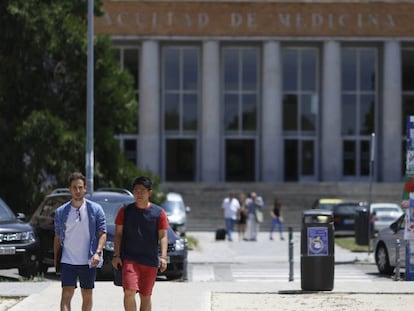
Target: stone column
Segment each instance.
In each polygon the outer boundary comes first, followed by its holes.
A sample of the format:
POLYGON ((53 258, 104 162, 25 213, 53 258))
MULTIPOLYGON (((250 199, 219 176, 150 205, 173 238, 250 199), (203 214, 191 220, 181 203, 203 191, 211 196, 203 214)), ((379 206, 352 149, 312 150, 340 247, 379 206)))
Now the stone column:
POLYGON ((401 138, 402 118, 402 91, 401 70, 402 66, 401 61, 401 49, 400 42, 395 40, 391 40, 384 43, 384 53, 383 66, 384 70, 383 87, 383 100, 382 115, 380 123, 382 137, 381 142, 378 142, 379 137, 377 136, 377 152, 382 152, 381 161, 375 165, 380 171, 382 166, 382 178, 384 182, 396 182, 401 181, 401 166, 402 150, 401 146, 402 142, 401 138), (378 143, 382 144, 378 149, 378 143))
POLYGON ((283 181, 283 154, 284 156, 282 125, 282 86, 281 75, 282 77, 280 43, 275 41, 266 41, 263 46, 263 88, 262 92, 263 96, 261 114, 261 128, 262 136, 260 152, 261 156, 261 177, 262 181, 267 182, 283 181))
POLYGON ((152 40, 143 41, 140 65, 140 89, 139 112, 139 129, 138 152, 138 168, 148 170, 157 175, 161 175, 160 166, 162 157, 161 152, 161 140, 160 136, 162 123, 160 113, 160 96, 159 92, 160 86, 159 65, 159 42, 152 40))
POLYGON ((201 146, 200 150, 201 154, 201 181, 206 182, 216 182, 220 180, 220 170, 222 158, 220 155, 221 146, 222 144, 220 135, 222 122, 220 99, 220 53, 218 41, 203 41, 202 62, 202 89, 201 112, 201 146))
POLYGON ((342 176, 342 161, 343 157, 342 150, 341 125, 341 47, 339 43, 335 41, 325 41, 323 47, 322 82, 322 95, 321 110, 319 114, 321 127, 320 131, 321 137, 320 155, 321 181, 339 181, 342 176))

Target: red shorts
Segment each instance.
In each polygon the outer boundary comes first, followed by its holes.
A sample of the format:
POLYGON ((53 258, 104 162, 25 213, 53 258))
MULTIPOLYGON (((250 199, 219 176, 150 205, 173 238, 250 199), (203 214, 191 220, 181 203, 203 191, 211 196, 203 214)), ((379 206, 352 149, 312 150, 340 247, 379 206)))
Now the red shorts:
POLYGON ((134 290, 144 296, 151 296, 153 287, 155 283, 157 275, 158 268, 139 264, 133 261, 129 260, 124 260, 122 270, 122 284, 124 289, 129 290, 134 290))

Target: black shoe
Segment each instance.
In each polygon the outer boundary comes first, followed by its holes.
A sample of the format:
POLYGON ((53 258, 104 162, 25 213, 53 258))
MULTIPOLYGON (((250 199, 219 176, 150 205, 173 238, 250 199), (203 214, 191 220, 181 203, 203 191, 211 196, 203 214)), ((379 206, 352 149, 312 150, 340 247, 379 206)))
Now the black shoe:
POLYGON ((273 240, 273 237, 271 236, 268 238, 271 240, 273 240))

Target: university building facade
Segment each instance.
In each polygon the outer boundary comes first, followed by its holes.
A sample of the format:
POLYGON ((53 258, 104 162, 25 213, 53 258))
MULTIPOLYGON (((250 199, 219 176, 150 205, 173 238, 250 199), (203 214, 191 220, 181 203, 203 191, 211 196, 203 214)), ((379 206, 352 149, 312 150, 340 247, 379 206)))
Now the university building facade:
POLYGON ((327 182, 368 180, 370 175, 371 146, 374 156, 374 181, 379 182, 400 182, 405 174, 406 116, 414 113, 414 3, 407 1, 230 1, 132 1, 104 1, 104 15, 95 19, 95 32, 110 35, 115 45, 115 51, 122 67, 129 70, 135 78, 139 110, 138 133, 121 134, 118 138, 126 156, 141 169, 149 169, 166 181, 223 182, 275 182, 304 181, 327 182), (375 144, 370 143, 375 133, 375 144))

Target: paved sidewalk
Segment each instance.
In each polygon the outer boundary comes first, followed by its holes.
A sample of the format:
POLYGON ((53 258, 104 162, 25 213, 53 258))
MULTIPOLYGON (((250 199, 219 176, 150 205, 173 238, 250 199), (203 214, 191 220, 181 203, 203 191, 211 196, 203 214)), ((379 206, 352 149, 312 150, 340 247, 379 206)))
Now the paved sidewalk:
MULTIPOLYGON (((258 310, 263 311, 286 310, 366 310, 411 310, 414 302, 414 283, 380 278, 373 280, 366 280, 362 279, 355 281, 342 281, 334 282, 334 291, 322 292, 305 292, 301 290, 300 280, 293 281, 247 282, 180 282, 158 281, 155 286, 153 296, 153 311, 233 311, 237 310, 248 311, 258 310)), ((256 252, 260 252, 260 261, 271 260, 275 262, 287 261, 288 245, 287 240, 270 242, 266 233, 261 233, 258 242, 240 242, 214 241, 214 232, 195 232, 189 234, 197 238, 200 244, 200 249, 189 253, 189 261, 193 263, 244 262, 257 260, 256 252), (243 252, 244 247, 247 251, 243 252)), ((60 282, 42 282, 38 283, 27 283, 38 288, 31 295, 10 309, 10 311, 32 311, 59 310, 60 288, 60 282)), ((94 294, 94 310, 123 310, 122 304, 123 294, 121 288, 113 286, 111 282, 97 282, 94 294)), ((335 262, 340 263, 357 261, 372 264, 373 260, 372 254, 362 253, 357 254, 335 247, 335 262)), ((299 262, 300 237, 299 233, 294 233, 294 261, 299 262)), ((77 289, 73 302, 73 310, 80 310, 81 298, 77 289)), ((3 295, 7 295, 7 284, 1 283, 0 291, 3 295)), ((18 289, 13 291, 18 294, 18 289)))

